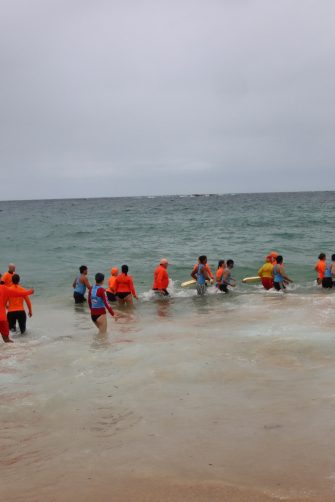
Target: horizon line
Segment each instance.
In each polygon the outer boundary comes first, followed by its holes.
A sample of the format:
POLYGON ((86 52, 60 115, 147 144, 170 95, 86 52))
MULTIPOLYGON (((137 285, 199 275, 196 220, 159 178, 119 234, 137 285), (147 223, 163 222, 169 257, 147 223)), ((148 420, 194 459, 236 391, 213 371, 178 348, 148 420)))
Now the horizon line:
POLYGON ((0 202, 22 202, 47 201, 70 200, 112 199, 127 198, 144 198, 167 197, 182 197, 213 196, 236 195, 250 195, 273 194, 284 194, 307 193, 330 193, 335 191, 335 187, 333 190, 303 190, 283 191, 237 192, 232 191, 230 192, 217 193, 211 192, 202 192, 204 193, 196 192, 186 193, 164 194, 129 195, 106 196, 102 196, 62 197, 34 198, 10 199, 0 199, 0 202))

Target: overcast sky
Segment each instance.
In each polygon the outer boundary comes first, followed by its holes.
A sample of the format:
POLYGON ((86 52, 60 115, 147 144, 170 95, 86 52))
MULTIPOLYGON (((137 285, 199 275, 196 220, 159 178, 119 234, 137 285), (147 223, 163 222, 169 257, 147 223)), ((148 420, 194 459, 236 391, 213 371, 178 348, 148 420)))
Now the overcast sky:
POLYGON ((334 34, 335 0, 43 0, 2 0, 0 15, 0 199, 79 197, 158 194, 312 190, 335 190, 335 38, 334 34))

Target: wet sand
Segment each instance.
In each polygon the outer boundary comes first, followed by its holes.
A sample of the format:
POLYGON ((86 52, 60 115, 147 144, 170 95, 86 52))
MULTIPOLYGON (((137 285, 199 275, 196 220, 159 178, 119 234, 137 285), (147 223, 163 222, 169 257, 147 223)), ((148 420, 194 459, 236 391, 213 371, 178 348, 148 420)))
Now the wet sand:
POLYGON ((204 303, 191 315, 174 317, 166 304, 163 310, 154 303, 110 326, 110 334, 104 338, 97 337, 86 313, 78 311, 44 313, 37 308, 33 334, 23 338, 18 337, 12 347, 2 346, 0 354, 1 381, 0 500, 8 502, 113 501, 166 502, 213 501, 246 502, 288 500, 292 502, 333 502, 335 498, 334 418, 335 414, 335 360, 333 299, 327 297, 324 306, 331 310, 319 309, 322 299, 293 297, 254 300, 239 310, 238 299, 226 304, 204 303), (264 313, 263 300, 269 310, 264 313), (153 318, 154 308, 159 316, 153 318))

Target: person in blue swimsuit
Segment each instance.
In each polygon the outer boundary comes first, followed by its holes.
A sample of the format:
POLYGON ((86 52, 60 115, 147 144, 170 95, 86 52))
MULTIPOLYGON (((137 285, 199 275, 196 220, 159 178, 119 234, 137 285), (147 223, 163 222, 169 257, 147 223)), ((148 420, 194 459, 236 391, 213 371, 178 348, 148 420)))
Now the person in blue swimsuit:
POLYGON ((332 255, 332 263, 326 264, 325 273, 324 271, 324 276, 322 279, 322 287, 328 289, 332 288, 333 286, 333 277, 332 270, 334 262, 335 256, 335 255, 332 255))
POLYGON ((197 281, 196 284, 197 292, 199 296, 203 296, 206 292, 207 287, 206 283, 207 279, 209 282, 211 279, 206 267, 207 262, 207 258, 205 255, 201 255, 198 260, 199 262, 197 269, 198 270, 193 270, 191 274, 191 277, 197 281))
POLYGON ((332 279, 333 283, 333 287, 335 287, 335 255, 334 253, 331 257, 332 261, 330 266, 331 268, 332 279))
POLYGON ((283 263, 283 257, 279 254, 276 259, 276 263, 273 268, 274 280, 273 284, 275 289, 278 291, 286 289, 286 284, 294 282, 286 275, 283 263))
POLYGON ((77 276, 73 283, 74 292, 73 295, 76 304, 81 304, 85 302, 86 300, 85 295, 86 289, 90 290, 91 286, 89 282, 87 277, 88 271, 87 265, 83 265, 79 267, 80 275, 77 276))
POLYGON ((91 319, 98 329, 100 335, 106 334, 107 330, 107 324, 106 309, 112 317, 116 320, 118 316, 113 310, 109 304, 105 289, 103 286, 104 280, 104 274, 100 273, 96 273, 95 278, 96 284, 89 290, 88 301, 91 313, 91 319))

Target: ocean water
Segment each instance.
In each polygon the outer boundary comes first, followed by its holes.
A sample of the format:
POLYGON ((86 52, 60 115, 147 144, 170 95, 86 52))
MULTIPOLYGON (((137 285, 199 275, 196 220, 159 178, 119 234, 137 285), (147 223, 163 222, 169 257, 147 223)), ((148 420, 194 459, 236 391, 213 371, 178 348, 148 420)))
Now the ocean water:
MULTIPOLYGON (((0 501, 129 500, 121 494, 144 480, 153 486, 210 484, 224 489, 228 486, 288 500, 334 501, 335 493, 334 423, 335 405, 335 290, 326 291, 315 284, 314 264, 319 253, 335 254, 335 244, 332 232, 335 206, 335 192, 246 194, 7 202, 0 202, 1 242, 0 271, 5 271, 8 262, 15 262, 23 285, 35 287, 36 293, 32 298, 34 313, 25 336, 13 335, 15 344, 0 345, 1 467, 0 501), (74 306, 71 286, 79 265, 88 264, 90 280, 98 270, 107 275, 111 267, 128 264, 140 297, 132 309, 121 309, 117 323, 110 318, 107 336, 100 338, 91 322, 87 306, 74 306), (198 298, 193 289, 181 290, 180 282, 187 280, 198 255, 206 253, 213 271, 219 258, 233 258, 238 286, 228 295, 218 294, 210 287, 208 297, 198 298), (283 253, 287 274, 295 281, 286 293, 266 292, 258 285, 242 285, 240 278, 255 274, 270 249, 283 253), (172 298, 157 300, 150 292, 153 270, 161 257, 169 258, 172 298)), ((136 500, 165 500, 162 494, 151 499, 147 491, 137 492, 136 500)))
POLYGON ((332 228, 335 206, 335 192, 316 192, 310 193, 237 194, 200 196, 133 197, 129 198, 0 202, 1 254, 0 270, 5 271, 8 261, 14 261, 25 283, 35 284, 37 296, 54 298, 65 296, 80 264, 88 264, 91 278, 98 270, 108 274, 111 267, 127 263, 140 293, 150 290, 152 279, 152 270, 161 257, 166 256, 170 262, 170 276, 177 281, 186 280, 199 254, 207 254, 209 262, 214 269, 220 257, 235 259, 235 277, 240 278, 246 275, 254 275, 268 251, 273 249, 283 254, 288 271, 300 286, 309 286, 314 277, 313 266, 320 252, 335 253, 332 228))

